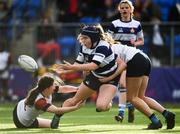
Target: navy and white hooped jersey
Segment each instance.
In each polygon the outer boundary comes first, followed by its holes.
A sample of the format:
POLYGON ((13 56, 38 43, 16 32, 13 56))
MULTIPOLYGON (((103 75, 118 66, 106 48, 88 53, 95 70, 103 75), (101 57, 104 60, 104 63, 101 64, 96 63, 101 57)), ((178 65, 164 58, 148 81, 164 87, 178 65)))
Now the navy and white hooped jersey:
POLYGON ((27 127, 31 125, 38 116, 46 111, 49 106, 51 106, 52 102, 52 97, 51 95, 48 99, 46 98, 41 94, 39 94, 36 99, 35 102, 36 103, 32 106, 26 106, 25 108, 25 99, 22 100, 18 103, 17 108, 17 115, 19 120, 23 125, 27 127))
POLYGON ((90 49, 82 45, 80 51, 76 60, 76 62, 81 64, 86 63, 94 62, 95 63, 99 66, 99 68, 91 72, 94 76, 100 78, 111 75, 116 71, 117 67, 116 58, 117 56, 113 53, 111 48, 109 44, 105 41, 104 40, 100 40, 98 44, 95 49, 90 49))
POLYGON ((111 47, 113 52, 119 56, 117 57, 119 57, 126 63, 132 59, 137 53, 139 53, 145 57, 146 58, 150 60, 148 56, 139 49, 135 48, 136 47, 132 47, 125 45, 123 45, 119 43, 120 44, 113 44, 111 47))
POLYGON ((131 42, 129 41, 133 39, 136 40, 139 38, 144 38, 143 32, 140 22, 133 19, 129 22, 124 22, 119 19, 113 21, 112 22, 108 28, 108 33, 112 36, 114 40, 119 41, 124 45, 132 46, 131 42))

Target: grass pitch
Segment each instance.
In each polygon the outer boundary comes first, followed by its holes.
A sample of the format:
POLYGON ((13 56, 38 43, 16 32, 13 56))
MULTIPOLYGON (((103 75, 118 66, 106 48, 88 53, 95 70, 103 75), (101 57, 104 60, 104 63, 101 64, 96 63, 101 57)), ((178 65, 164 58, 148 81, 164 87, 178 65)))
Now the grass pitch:
MULTIPOLYGON (((20 133, 33 134, 39 133, 44 134, 58 133, 65 134, 67 133, 72 134, 70 133, 77 134, 87 134, 85 133, 94 134, 127 134, 172 134, 170 133, 180 134, 180 106, 170 105, 166 105, 166 107, 176 113, 176 124, 175 128, 171 130, 167 130, 166 127, 166 123, 165 125, 164 118, 158 112, 157 114, 158 116, 161 120, 163 124, 163 128, 158 130, 144 130, 142 129, 147 127, 147 126, 150 122, 144 115, 136 110, 135 115, 135 122, 133 123, 128 123, 127 120, 127 112, 126 110, 125 118, 123 122, 124 123, 119 123, 114 120, 114 115, 118 114, 117 113, 117 105, 114 105, 110 111, 106 112, 96 113, 95 110, 95 105, 93 104, 87 104, 82 108, 78 110, 71 113, 68 113, 63 116, 60 122, 59 127, 58 129, 43 128, 33 129, 19 129, 15 128, 15 127, 12 120, 12 111, 15 105, 16 104, 10 103, 6 103, 8 104, 0 104, 0 134, 16 134, 20 133)), ((44 113, 46 114, 40 115, 42 116, 40 117, 52 119, 53 114, 49 113, 44 113)))

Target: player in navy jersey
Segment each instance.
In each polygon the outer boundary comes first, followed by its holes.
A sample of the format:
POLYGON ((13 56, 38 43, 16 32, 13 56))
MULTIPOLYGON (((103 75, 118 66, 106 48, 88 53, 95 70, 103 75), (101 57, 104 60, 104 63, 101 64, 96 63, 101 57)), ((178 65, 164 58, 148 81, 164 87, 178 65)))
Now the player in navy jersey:
POLYGON ((73 106, 67 107, 56 107, 56 106, 52 104, 52 94, 56 92, 67 93, 74 92, 78 91, 76 87, 63 86, 62 83, 61 79, 58 78, 53 75, 47 74, 40 78, 38 82, 36 87, 30 90, 26 98, 19 101, 17 105, 15 107, 13 113, 13 119, 14 123, 17 128, 58 128, 59 122, 59 120, 57 120, 59 114, 62 114, 70 112, 75 110, 79 108, 84 104, 80 102, 73 106), (46 119, 38 118, 38 116, 45 112, 55 113, 55 114, 52 120, 46 119))
MULTIPOLYGON (((79 43, 80 41, 81 47, 79 53, 74 64, 71 64, 67 62, 64 62, 67 64, 59 64, 57 71, 60 70, 66 70, 85 71, 86 75, 83 81, 80 85, 74 97, 69 99, 64 102, 63 106, 71 106, 76 105, 79 101, 83 101, 89 98, 93 93, 97 92, 98 94, 96 102, 96 110, 97 112, 106 111, 110 109, 112 105, 111 102, 116 93, 116 88, 118 84, 119 79, 120 75, 115 78, 105 83, 100 82, 99 79, 100 78, 106 77, 112 75, 116 70, 118 66, 117 62, 116 61, 117 56, 113 53, 109 43, 103 38, 104 36, 102 35, 98 26, 84 26, 81 31, 78 37, 79 43)), ((119 66, 122 66, 122 69, 124 64, 123 63, 119 66)))
POLYGON ((111 48, 115 54, 119 55, 118 56, 122 61, 118 64, 118 68, 114 74, 108 77, 102 78, 101 77, 100 81, 105 83, 115 78, 121 74, 125 69, 127 70, 126 77, 127 96, 127 100, 131 102, 135 107, 136 108, 145 115, 151 120, 151 122, 148 126, 147 129, 158 129, 162 127, 162 123, 161 122, 157 117, 152 110, 152 109, 157 111, 163 115, 167 124, 167 129, 171 129, 174 128, 175 124, 175 114, 167 110, 161 105, 158 102, 151 98, 146 96, 145 94, 149 79, 149 75, 151 70, 151 62, 148 56, 140 50, 135 48, 136 47, 132 47, 125 45, 123 45, 113 40, 111 36, 109 37, 105 37, 109 40, 106 40, 111 44, 111 48))
MULTIPOLYGON (((131 47, 136 47, 144 44, 143 33, 142 28, 140 22, 133 19, 133 14, 134 8, 130 0, 121 0, 118 6, 118 9, 120 13, 120 18, 116 20, 112 21, 108 29, 108 33, 113 37, 113 39, 120 42, 124 45, 133 46, 131 47)), ((126 105, 126 71, 123 71, 120 78, 120 84, 118 88, 119 88, 120 92, 119 96, 118 115, 114 118, 118 121, 123 121, 126 105)), ((128 122, 133 122, 134 120, 134 107, 131 103, 127 102, 128 112, 128 122)))

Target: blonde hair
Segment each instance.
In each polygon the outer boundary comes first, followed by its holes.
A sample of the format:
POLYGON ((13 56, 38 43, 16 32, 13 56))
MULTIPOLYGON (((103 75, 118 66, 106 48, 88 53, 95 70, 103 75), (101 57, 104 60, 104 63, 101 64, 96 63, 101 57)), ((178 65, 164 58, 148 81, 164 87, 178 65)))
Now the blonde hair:
POLYGON ((127 0, 121 0, 119 3, 118 7, 119 11, 120 9, 121 4, 126 3, 130 6, 131 10, 131 19, 133 17, 134 7, 131 1, 127 0))
POLYGON ((104 30, 100 24, 97 24, 95 27, 100 31, 101 39, 107 41, 110 45, 117 44, 120 42, 114 40, 110 34, 106 32, 104 32, 104 30))

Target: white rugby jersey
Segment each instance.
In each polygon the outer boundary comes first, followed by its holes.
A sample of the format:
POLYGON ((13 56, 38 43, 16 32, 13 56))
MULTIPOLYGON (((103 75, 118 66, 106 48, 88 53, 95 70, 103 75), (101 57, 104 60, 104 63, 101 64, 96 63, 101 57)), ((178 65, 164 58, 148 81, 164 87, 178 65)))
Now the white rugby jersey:
POLYGON ((99 78, 103 78, 102 77, 111 75, 115 72, 117 68, 116 57, 114 53, 113 53, 111 48, 109 44, 105 41, 104 40, 100 40, 98 44, 94 49, 90 49, 83 45, 82 45, 79 53, 77 57, 76 62, 81 64, 86 63, 94 62, 95 63, 99 66, 99 68, 93 71, 90 71, 94 74, 93 75, 99 78))
POLYGON ((51 105, 52 101, 52 97, 51 95, 48 99, 46 98, 41 94, 39 94, 36 99, 35 102, 36 103, 32 106, 26 106, 25 108, 25 99, 22 100, 18 103, 17 108, 17 116, 19 120, 23 125, 27 127, 31 125, 38 116, 46 111, 49 106, 51 105))
POLYGON ((119 41, 124 45, 132 46, 131 42, 129 41, 132 39, 137 40, 139 38, 144 38, 143 32, 140 22, 133 19, 132 20, 128 22, 124 22, 119 19, 113 21, 112 22, 108 28, 108 33, 112 36, 114 40, 119 41))
POLYGON ((126 63, 132 59, 133 58, 135 54, 139 53, 143 55, 144 57, 149 59, 147 55, 140 50, 134 47, 126 46, 128 45, 117 44, 113 44, 111 47, 114 53, 118 55, 118 57, 119 57, 126 63))
POLYGON ((8 61, 10 54, 9 53, 4 51, 5 52, 0 52, 0 70, 4 70, 6 67, 8 63, 8 61))

